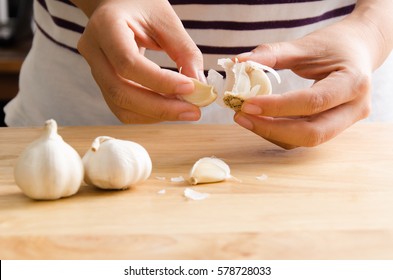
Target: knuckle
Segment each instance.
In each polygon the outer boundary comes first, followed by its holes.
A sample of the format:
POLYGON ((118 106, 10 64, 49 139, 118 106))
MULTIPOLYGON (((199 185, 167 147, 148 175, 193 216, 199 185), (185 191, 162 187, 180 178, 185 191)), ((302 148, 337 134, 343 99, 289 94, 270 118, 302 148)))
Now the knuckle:
POLYGON ((266 124, 263 128, 263 134, 262 132, 263 138, 268 139, 272 139, 273 137, 273 129, 271 125, 266 124))
POLYGON ((199 59, 202 59, 202 53, 201 51, 196 45, 189 43, 188 46, 185 47, 185 49, 188 55, 191 57, 199 59))
POLYGON ((360 100, 357 102, 361 103, 359 113, 359 118, 362 119, 367 118, 370 114, 372 110, 371 101, 370 99, 372 87, 372 82, 371 75, 366 73, 358 72, 354 72, 350 74, 352 79, 353 79, 353 85, 352 90, 353 94, 353 98, 360 100))
POLYGON ((265 43, 267 44, 262 44, 256 47, 257 48, 253 51, 273 53, 275 51, 275 47, 274 46, 276 45, 265 43))
POLYGON ((119 120, 121 122, 124 124, 133 124, 134 122, 132 118, 127 114, 123 112, 118 112, 120 113, 116 113, 116 116, 119 120))
POLYGON ((371 77, 371 76, 366 74, 360 73, 362 74, 358 74, 356 78, 355 88, 355 92, 358 94, 363 95, 368 95, 371 91, 372 84, 371 77))
POLYGON ((305 112, 308 112, 309 115, 311 115, 322 112, 328 108, 330 103, 331 103, 331 99, 330 94, 326 93, 322 93, 318 94, 311 94, 305 106, 305 112))
POLYGON ((124 107, 124 104, 127 104, 128 109, 133 107, 133 103, 132 98, 129 98, 129 93, 124 91, 124 88, 120 86, 113 85, 109 87, 108 87, 105 93, 110 100, 115 105, 119 107, 124 107))
POLYGON ((178 67, 182 67, 192 62, 193 65, 196 65, 202 67, 203 65, 203 55, 199 48, 194 44, 191 42, 183 42, 184 45, 179 48, 183 51, 172 54, 172 57, 178 67))
POLYGON ((162 106, 162 104, 159 106, 157 106, 152 108, 152 112, 154 112, 154 118, 160 121, 168 121, 177 119, 173 116, 173 112, 170 109, 170 108, 166 106, 162 106))
POLYGON ((361 114, 360 115, 361 119, 364 119, 370 116, 372 110, 371 105, 372 104, 368 103, 364 106, 363 107, 361 111, 361 114))
POLYGON ((352 96, 353 98, 359 96, 365 96, 371 94, 372 82, 371 74, 365 72, 354 70, 347 69, 346 73, 348 81, 352 81, 348 84, 351 86, 352 96))
POLYGON ((360 120, 369 117, 372 111, 372 108, 371 101, 367 99, 366 102, 363 102, 360 107, 359 112, 359 118, 360 120))
POLYGON ((263 56, 260 57, 262 63, 267 65, 271 67, 275 67, 276 66, 280 63, 279 58, 280 48, 281 50, 282 44, 280 43, 271 43, 273 44, 265 43, 267 44, 262 44, 258 46, 253 50, 251 51, 254 53, 258 53, 263 56))
POLYGON ((117 58, 117 60, 113 63, 115 64, 114 66, 116 70, 116 71, 120 76, 125 78, 129 78, 135 70, 137 65, 135 59, 125 56, 121 56, 117 58))
POLYGON ((161 110, 159 111, 157 116, 158 120, 163 121, 167 120, 171 120, 172 118, 170 117, 170 113, 166 110, 161 110))
POLYGON ((305 137, 303 143, 304 143, 303 146, 308 147, 314 147, 325 142, 328 138, 326 132, 325 132, 321 129, 315 126, 310 126, 307 133, 306 132, 305 137))

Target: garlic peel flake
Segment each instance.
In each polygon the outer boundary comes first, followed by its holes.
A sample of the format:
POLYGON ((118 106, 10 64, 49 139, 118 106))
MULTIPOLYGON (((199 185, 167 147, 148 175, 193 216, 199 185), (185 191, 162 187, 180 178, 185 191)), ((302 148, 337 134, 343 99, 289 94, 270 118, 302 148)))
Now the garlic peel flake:
POLYGON ((268 179, 268 176, 265 174, 261 174, 261 175, 256 177, 256 179, 260 181, 264 181, 268 179))
POLYGON ((176 183, 181 183, 185 181, 184 177, 183 176, 179 176, 177 177, 171 177, 170 180, 171 182, 176 183))
POLYGON ((210 195, 208 193, 204 193, 198 192, 190 188, 186 188, 184 191, 184 196, 189 199, 194 200, 203 200, 209 197, 210 195))

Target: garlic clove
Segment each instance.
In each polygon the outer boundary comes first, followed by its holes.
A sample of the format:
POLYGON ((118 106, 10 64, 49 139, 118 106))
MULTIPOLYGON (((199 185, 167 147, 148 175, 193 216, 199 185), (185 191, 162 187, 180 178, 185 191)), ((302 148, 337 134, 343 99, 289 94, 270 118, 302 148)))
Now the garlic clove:
POLYGON ((186 95, 182 95, 181 97, 182 99, 199 107, 204 107, 210 104, 216 100, 217 96, 217 94, 213 86, 206 84, 203 83, 195 79, 191 79, 194 83, 195 88, 193 93, 186 95))
POLYGON ((57 123, 53 120, 48 120, 45 124, 44 132, 41 137, 31 143, 21 154, 18 159, 14 168, 14 175, 15 181, 19 188, 30 198, 40 200, 52 200, 70 196, 76 193, 79 189, 83 180, 83 166, 82 161, 78 153, 57 134, 57 123))
POLYGON ((246 99, 259 95, 266 95, 272 93, 272 87, 271 82, 265 71, 271 72, 278 82, 281 82, 280 78, 276 71, 269 67, 252 61, 240 62, 229 59, 230 58, 218 59, 218 65, 222 67, 225 70, 226 76, 225 80, 223 77, 219 78, 215 71, 209 71, 208 80, 218 91, 219 99, 222 99, 224 104, 228 107, 236 111, 240 110, 243 103, 246 99), (224 80, 225 87, 221 87, 222 80, 224 80))
POLYGON ((82 158, 85 170, 85 175, 84 179, 86 183, 104 189, 125 189, 143 182, 151 175, 152 167, 151 159, 146 149, 139 144, 131 141, 121 140, 106 136, 98 136, 93 142, 90 148, 82 158))
POLYGON ((198 160, 193 166, 190 172, 189 182, 193 185, 204 183, 208 183, 219 182, 229 178, 231 178, 229 166, 222 160, 214 157, 205 157, 198 160))
POLYGON ((249 76, 251 90, 257 87, 258 88, 256 92, 251 94, 251 96, 262 95, 268 95, 272 93, 272 86, 270 81, 266 73, 263 71, 253 69, 249 72, 248 76, 249 76))

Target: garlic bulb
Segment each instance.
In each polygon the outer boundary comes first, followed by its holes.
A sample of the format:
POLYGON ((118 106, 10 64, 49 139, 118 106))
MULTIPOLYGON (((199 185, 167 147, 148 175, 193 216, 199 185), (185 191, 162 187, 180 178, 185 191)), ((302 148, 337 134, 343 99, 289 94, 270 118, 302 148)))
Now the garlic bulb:
POLYGON ((202 83, 195 79, 191 79, 194 83, 195 88, 193 93, 186 95, 182 95, 181 98, 182 99, 199 107, 203 107, 208 105, 215 101, 217 97, 217 93, 215 91, 214 87, 210 85, 202 83))
POLYGON ((224 104, 236 111, 240 110, 244 100, 259 95, 264 95, 271 94, 272 90, 272 86, 269 78, 265 72, 265 70, 271 72, 280 84, 280 78, 276 71, 269 67, 252 61, 241 62, 235 61, 235 62, 228 58, 218 59, 218 64, 225 70, 226 76, 226 80, 216 70, 210 70, 207 79, 209 84, 213 85, 218 92, 220 99, 223 100, 224 104))
POLYGON ((232 177, 230 173, 230 169, 228 165, 222 160, 214 157, 205 157, 198 160, 193 166, 190 172, 190 176, 189 181, 193 186, 200 183, 208 183, 219 182, 232 177))
POLYGON ((106 136, 98 136, 93 142, 90 149, 86 153, 83 158, 83 162, 85 170, 85 183, 104 189, 125 189, 137 184, 144 182, 150 176, 152 169, 152 164, 151 159, 147 151, 139 144, 131 141, 121 140, 106 136))
POLYGON ((21 154, 15 165, 14 172, 15 182, 28 197, 41 200, 50 200, 70 196, 76 193, 79 189, 83 180, 83 166, 82 161, 78 153, 57 134, 57 123, 53 120, 48 120, 45 124, 45 129, 43 135, 28 146, 21 154))

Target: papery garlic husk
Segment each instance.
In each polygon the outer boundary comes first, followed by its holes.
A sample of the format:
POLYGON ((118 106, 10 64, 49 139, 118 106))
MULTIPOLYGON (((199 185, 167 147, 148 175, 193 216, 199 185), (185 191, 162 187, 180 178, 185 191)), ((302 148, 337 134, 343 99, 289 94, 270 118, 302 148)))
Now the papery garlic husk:
POLYGON ((79 189, 83 180, 83 164, 80 156, 70 145, 63 141, 62 137, 57 132, 57 124, 53 119, 46 121, 44 131, 41 137, 30 144, 21 154, 16 163, 14 170, 14 174, 15 182, 28 197, 39 200, 52 200, 70 196, 76 193, 79 189))
POLYGON ((201 82, 195 79, 191 79, 194 83, 195 88, 192 94, 182 95, 181 98, 182 99, 199 107, 204 107, 212 103, 216 100, 217 96, 217 94, 213 86, 201 82))
POLYGON ((276 71, 271 68, 252 61, 240 62, 229 59, 230 58, 218 59, 218 64, 225 70, 226 76, 225 80, 219 73, 214 70, 210 70, 207 78, 209 84, 213 85, 217 90, 219 96, 219 100, 222 100, 224 104, 235 111, 239 111, 244 101, 249 98, 259 95, 267 95, 272 93, 272 87, 271 82, 265 71, 271 72, 280 84, 280 78, 276 71))
POLYGON ((212 157, 205 157, 198 160, 193 166, 190 172, 189 182, 193 185, 204 183, 211 183, 223 181, 227 179, 232 177, 230 173, 230 169, 228 165, 222 160, 218 158, 212 157))
POLYGON ((84 179, 86 183, 103 189, 125 189, 143 182, 151 175, 152 167, 152 161, 146 149, 139 144, 132 141, 122 140, 106 136, 98 136, 93 142, 90 148, 82 158, 85 170, 85 175, 84 179))
POLYGON ((186 198, 193 200, 202 200, 207 199, 210 195, 208 193, 204 193, 198 192, 192 189, 188 188, 186 188, 183 193, 186 198))

